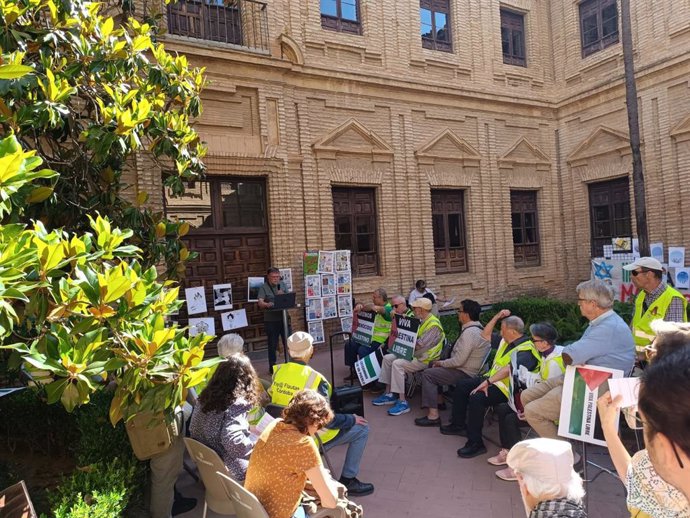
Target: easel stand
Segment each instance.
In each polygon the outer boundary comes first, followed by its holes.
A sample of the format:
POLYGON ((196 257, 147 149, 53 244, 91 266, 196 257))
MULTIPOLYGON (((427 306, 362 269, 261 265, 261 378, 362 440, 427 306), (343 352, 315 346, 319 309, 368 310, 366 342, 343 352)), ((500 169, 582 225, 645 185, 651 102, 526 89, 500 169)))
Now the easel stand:
POLYGON ((582 446, 582 476, 585 489, 584 506, 588 513, 589 511, 588 505, 589 497, 589 485, 597 479, 601 474, 606 473, 620 481, 620 479, 616 473, 607 468, 588 460, 588 444, 585 442, 581 442, 582 446), (590 480, 588 477, 588 464, 599 471, 590 480))

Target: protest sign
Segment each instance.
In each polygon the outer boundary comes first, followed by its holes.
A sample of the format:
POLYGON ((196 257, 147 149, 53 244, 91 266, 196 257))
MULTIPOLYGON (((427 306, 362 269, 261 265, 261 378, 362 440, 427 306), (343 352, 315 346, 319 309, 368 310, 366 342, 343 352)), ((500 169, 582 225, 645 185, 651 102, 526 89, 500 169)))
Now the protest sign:
POLYGON ((359 344, 366 346, 370 345, 373 335, 375 313, 368 311, 360 311, 357 315, 358 323, 357 328, 353 331, 352 339, 359 344))
MULTIPOLYGON (((597 403, 597 398, 608 390, 608 378, 622 378, 625 374, 620 370, 591 366, 568 366, 566 370, 562 394, 558 432, 560 436, 602 446, 607 446, 598 420, 597 403)), ((618 416, 615 423, 618 428, 618 416)))
POLYGON ((381 368, 376 355, 376 352, 374 352, 355 362, 354 366, 361 385, 365 385, 378 379, 381 368))
POLYGON ((413 357, 417 338, 417 334, 420 326, 420 320, 416 318, 395 314, 396 327, 397 333, 390 352, 401 358, 411 361, 413 357))

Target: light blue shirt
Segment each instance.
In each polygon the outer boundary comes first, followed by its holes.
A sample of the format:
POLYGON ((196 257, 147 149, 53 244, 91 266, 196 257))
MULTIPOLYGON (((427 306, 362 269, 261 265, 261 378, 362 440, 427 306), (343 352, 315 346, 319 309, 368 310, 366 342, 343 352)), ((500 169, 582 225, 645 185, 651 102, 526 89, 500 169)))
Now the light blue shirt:
POLYGON ((590 365, 622 370, 626 376, 631 371, 635 357, 635 349, 634 340, 630 329, 623 319, 612 310, 609 311, 592 320, 580 339, 563 349, 563 353, 570 356, 573 365, 590 365))

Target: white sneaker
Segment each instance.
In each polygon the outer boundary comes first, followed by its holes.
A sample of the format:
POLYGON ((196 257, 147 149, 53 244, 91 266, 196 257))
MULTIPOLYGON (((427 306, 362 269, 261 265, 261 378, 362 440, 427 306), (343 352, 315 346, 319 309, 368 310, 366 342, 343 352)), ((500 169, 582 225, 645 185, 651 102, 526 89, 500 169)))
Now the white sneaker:
POLYGON ((498 454, 494 456, 487 459, 487 463, 497 466, 506 465, 507 461, 508 449, 501 449, 498 454))

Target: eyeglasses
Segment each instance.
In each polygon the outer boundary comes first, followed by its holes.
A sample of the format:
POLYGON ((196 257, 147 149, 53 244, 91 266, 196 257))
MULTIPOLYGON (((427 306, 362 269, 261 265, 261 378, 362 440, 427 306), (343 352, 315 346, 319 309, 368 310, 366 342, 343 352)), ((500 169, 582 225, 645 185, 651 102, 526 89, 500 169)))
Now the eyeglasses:
POLYGON ((578 303, 591 301, 591 299, 578 298, 578 303))
POLYGON ((546 340, 542 339, 533 338, 532 341, 534 343, 543 342, 547 342, 546 340))
MULTIPOLYGON (((639 430, 644 428, 645 422, 638 415, 637 406, 632 406, 621 409, 622 412, 629 427, 634 430, 639 430)), ((685 469, 681 459, 676 447, 675 443, 669 439, 675 456, 679 465, 681 469, 685 469)))
POLYGON ((404 303, 393 304, 394 309, 395 308, 398 308, 400 306, 404 306, 407 304, 403 302, 404 303))
POLYGON ((648 273, 650 271, 648 270, 633 270, 632 272, 631 270, 631 275, 635 277, 639 275, 640 274, 644 273, 648 273))

